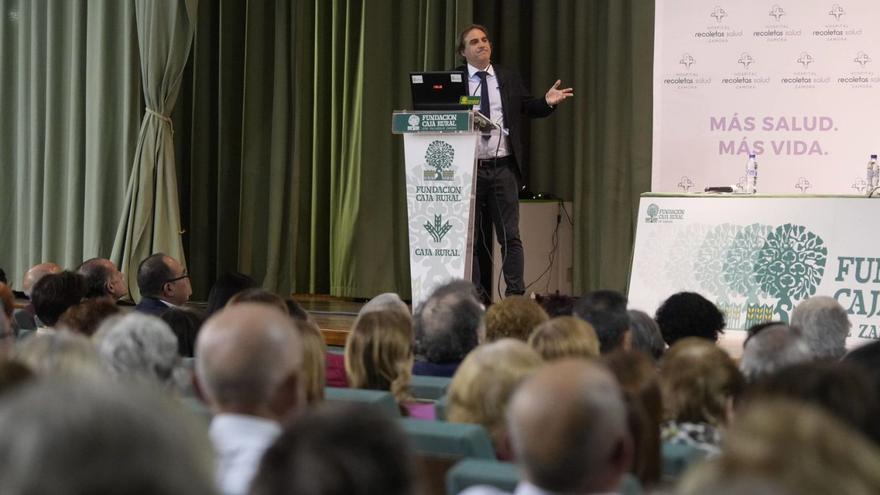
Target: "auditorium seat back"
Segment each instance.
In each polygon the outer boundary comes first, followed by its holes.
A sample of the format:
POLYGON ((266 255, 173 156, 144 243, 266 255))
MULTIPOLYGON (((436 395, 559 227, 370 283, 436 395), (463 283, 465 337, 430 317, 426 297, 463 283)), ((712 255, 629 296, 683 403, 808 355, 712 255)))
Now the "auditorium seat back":
POLYGON ((354 402, 371 404, 385 412, 390 416, 396 418, 400 417, 400 410, 397 402, 391 393, 386 391, 329 387, 325 387, 325 400, 332 401, 354 402))

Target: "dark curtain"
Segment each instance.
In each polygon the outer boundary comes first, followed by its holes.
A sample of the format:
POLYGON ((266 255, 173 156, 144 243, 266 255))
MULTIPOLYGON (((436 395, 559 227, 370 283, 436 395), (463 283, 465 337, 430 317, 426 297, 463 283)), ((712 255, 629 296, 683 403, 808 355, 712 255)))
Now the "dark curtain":
MULTIPOLYGON (((194 44, 172 117, 184 244, 196 298, 204 297, 216 276, 231 269, 250 273, 268 289, 366 298, 387 290, 409 295, 402 142, 390 132, 390 113, 409 105, 408 73, 415 69, 446 69, 459 62, 453 51, 459 29, 474 21, 489 27, 496 61, 520 70, 535 95, 541 94, 558 78, 575 88, 576 98, 565 102, 550 118, 532 122, 529 135, 531 170, 526 171, 529 188, 574 201, 574 293, 601 287, 623 290, 627 282, 638 193, 649 190, 653 2, 642 0, 416 0, 225 0, 200 2, 194 44)), ((72 266, 87 256, 108 256, 128 180, 141 112, 132 2, 0 1, 0 55, 17 70, 0 73, 0 94, 4 110, 0 123, 0 162, 14 182, 4 181, 0 229, 13 235, 1 241, 0 264, 17 281, 28 265, 50 258, 72 266), (45 70, 71 72, 71 79, 45 78, 45 70), (88 70, 66 61, 80 56, 88 70), (58 113, 62 119, 52 119, 42 108, 58 113)))

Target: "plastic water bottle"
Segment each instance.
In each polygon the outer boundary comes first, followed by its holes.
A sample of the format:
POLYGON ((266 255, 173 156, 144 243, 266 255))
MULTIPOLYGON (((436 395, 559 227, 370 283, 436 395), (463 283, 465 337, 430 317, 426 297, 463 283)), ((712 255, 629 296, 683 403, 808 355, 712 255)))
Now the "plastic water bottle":
POLYGON ((880 181, 880 177, 877 175, 880 174, 880 169, 878 169, 877 160, 877 155, 871 155, 871 157, 868 161, 868 169, 865 173, 865 181, 868 185, 867 193, 870 195, 877 186, 878 181, 880 181))
POLYGON ((750 153, 749 155, 746 172, 746 183, 745 192, 748 194, 755 194, 757 191, 757 185, 758 165, 755 153, 750 153))

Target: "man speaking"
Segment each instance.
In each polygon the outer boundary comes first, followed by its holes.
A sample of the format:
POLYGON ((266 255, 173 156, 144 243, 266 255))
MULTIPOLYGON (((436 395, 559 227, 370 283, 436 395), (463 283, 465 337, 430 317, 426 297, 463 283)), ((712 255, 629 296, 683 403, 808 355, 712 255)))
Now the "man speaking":
POLYGON ((557 80, 541 99, 530 95, 518 73, 491 62, 492 47, 485 26, 473 24, 464 29, 459 36, 458 52, 468 63, 455 69, 468 74, 470 95, 480 95, 480 105, 474 107, 499 126, 503 132, 494 131, 478 140, 477 151, 478 164, 477 171, 473 280, 485 302, 492 300, 480 274, 480 258, 491 260, 491 240, 487 233, 489 226, 485 219, 490 219, 501 247, 503 272, 506 284, 505 295, 523 294, 525 290, 523 248, 519 233, 519 208, 518 199, 520 168, 527 160, 523 148, 521 119, 523 115, 532 118, 546 117, 565 99, 573 96, 572 88, 559 89, 561 81, 557 80))

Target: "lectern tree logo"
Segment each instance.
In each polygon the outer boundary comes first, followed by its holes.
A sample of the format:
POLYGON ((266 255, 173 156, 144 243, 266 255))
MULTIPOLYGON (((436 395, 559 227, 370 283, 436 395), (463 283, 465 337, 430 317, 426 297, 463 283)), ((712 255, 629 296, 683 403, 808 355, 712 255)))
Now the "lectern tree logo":
POLYGON ((435 140, 428 145, 426 152, 425 159, 428 165, 435 170, 432 175, 427 170, 424 177, 430 180, 452 180, 454 177, 451 169, 455 152, 454 148, 448 143, 440 140, 435 140), (429 174, 434 176, 429 179, 429 174))
POLYGON ((447 221, 443 223, 442 215, 434 215, 434 220, 433 224, 429 222, 424 223, 424 227, 431 236, 436 244, 441 242, 444 236, 452 229, 452 225, 447 221))
POLYGON ((785 224, 778 227, 766 237, 766 241, 757 255, 755 278, 761 289, 771 296, 779 299, 775 312, 783 322, 788 320, 788 311, 793 308, 793 300, 802 300, 814 294, 822 279, 827 258, 827 249, 822 239, 803 226, 790 224, 785 224))

